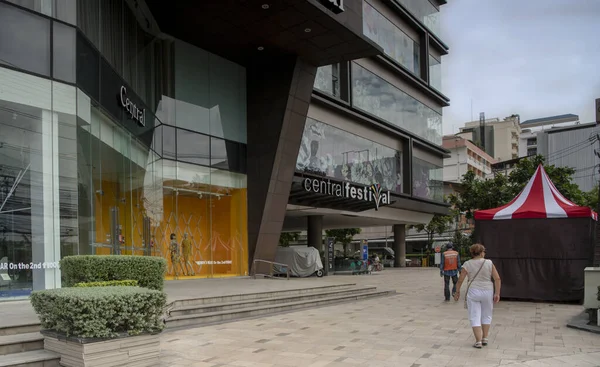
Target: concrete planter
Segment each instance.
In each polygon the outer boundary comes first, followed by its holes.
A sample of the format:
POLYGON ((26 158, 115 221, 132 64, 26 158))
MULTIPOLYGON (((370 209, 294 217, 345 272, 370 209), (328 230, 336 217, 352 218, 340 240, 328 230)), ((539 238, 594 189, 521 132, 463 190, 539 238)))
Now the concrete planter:
POLYGON ((152 335, 126 336, 105 340, 72 338, 49 331, 42 331, 44 338, 44 349, 54 352, 61 356, 60 362, 61 366, 70 367, 91 367, 100 366, 104 367, 133 366, 139 367, 156 366, 160 365, 160 339, 159 334, 152 335))
POLYGON ((585 309, 596 309, 600 308, 600 300, 598 300, 598 286, 600 286, 600 267, 587 267, 584 271, 584 305, 583 305, 585 309))

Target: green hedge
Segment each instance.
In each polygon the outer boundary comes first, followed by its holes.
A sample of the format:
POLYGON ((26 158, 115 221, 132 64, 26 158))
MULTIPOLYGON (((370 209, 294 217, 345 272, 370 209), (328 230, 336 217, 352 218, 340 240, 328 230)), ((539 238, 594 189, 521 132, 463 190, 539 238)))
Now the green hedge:
POLYGON ((63 286, 67 287, 71 287, 78 283, 83 283, 122 280, 136 280, 141 288, 142 287, 158 290, 163 290, 164 277, 166 270, 166 260, 158 257, 142 256, 112 255, 81 255, 77 256, 70 256, 63 258, 60 262, 60 266, 63 278, 63 286))
POLYGON ((31 303, 39 317, 43 328, 61 333, 71 337, 88 338, 109 338, 118 336, 123 334, 134 335, 159 332, 163 327, 161 316, 166 303, 166 295, 160 291, 137 287, 119 287, 62 288, 32 292, 31 303))
POLYGON ((118 286, 129 286, 134 287, 138 286, 138 281, 134 280, 118 280, 116 281, 112 281, 90 282, 84 282, 75 284, 74 287, 97 287, 118 286))

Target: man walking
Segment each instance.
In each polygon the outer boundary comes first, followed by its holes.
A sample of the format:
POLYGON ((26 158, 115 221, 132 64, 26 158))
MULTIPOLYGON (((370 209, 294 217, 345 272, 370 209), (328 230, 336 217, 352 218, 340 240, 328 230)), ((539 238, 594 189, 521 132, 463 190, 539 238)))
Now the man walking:
POLYGON ((449 286, 450 278, 452 278, 453 285, 452 296, 456 293, 456 285, 458 281, 458 275, 461 270, 461 265, 459 253, 453 249, 453 244, 449 242, 446 246, 446 251, 441 254, 440 271, 440 276, 444 276, 444 291, 445 301, 450 301, 450 293, 449 286))

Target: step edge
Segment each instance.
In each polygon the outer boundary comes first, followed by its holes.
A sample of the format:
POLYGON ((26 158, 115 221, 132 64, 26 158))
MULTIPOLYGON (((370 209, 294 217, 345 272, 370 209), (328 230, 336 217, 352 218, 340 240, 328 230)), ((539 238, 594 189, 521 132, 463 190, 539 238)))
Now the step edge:
POLYGON ((32 332, 30 333, 26 333, 6 335, 0 335, 0 346, 10 345, 14 344, 30 342, 43 341, 44 337, 40 332, 32 332))
POLYGON ((331 288, 337 288, 357 286, 357 283, 343 283, 345 284, 330 285, 326 285, 314 287, 304 288, 295 288, 293 289, 261 292, 245 293, 231 294, 219 296, 204 297, 184 299, 176 300, 169 303, 168 306, 175 305, 176 303, 193 301, 198 300, 208 300, 221 298, 234 297, 239 297, 260 295, 281 293, 302 291, 311 290, 319 290, 331 288))
MULTIPOLYGON (((347 298, 347 301, 341 300, 328 300, 331 302, 324 302, 320 304, 317 304, 312 307, 305 304, 307 307, 290 308, 288 307, 280 307, 269 314, 251 315, 240 315, 236 317, 228 319, 202 322, 202 320, 198 318, 194 318, 186 319, 192 322, 181 325, 177 325, 169 326, 167 323, 166 332, 181 329, 217 325, 250 319, 257 319, 274 315, 282 314, 315 308, 327 307, 331 305, 342 303, 348 303, 366 300, 365 297, 359 296, 347 298), (199 322, 193 322, 195 321, 201 321, 199 322)), ((398 294, 396 291, 389 291, 388 294, 378 294, 377 297, 392 296, 398 294)), ((187 320, 170 320, 174 323, 178 323, 187 320)), ((219 316, 218 314, 213 316, 219 316)))
POLYGON ((41 362, 56 360, 60 360, 60 356, 59 354, 41 349, 41 350, 30 351, 11 354, 5 355, 0 358, 0 367, 12 366, 16 364, 21 364, 41 362))
MULTIPOLYGON (((314 300, 307 300, 303 301, 293 302, 276 305, 269 305, 250 308, 245 308, 223 311, 218 311, 210 313, 205 313, 189 315, 176 316, 164 319, 166 322, 190 319, 203 318, 215 316, 253 311, 272 308, 276 308, 290 306, 294 305, 314 303, 314 300)), ((368 296, 382 295, 380 296, 396 294, 396 290, 381 290, 364 294, 340 296, 341 297, 333 297, 323 298, 318 301, 322 301, 350 299, 358 297, 364 298, 368 296)))
POLYGON ((186 311, 207 308, 217 307, 221 307, 255 302, 273 300, 281 300, 302 297, 306 296, 325 295, 329 295, 339 293, 351 292, 355 293, 359 291, 372 291, 378 288, 374 285, 373 287, 369 287, 354 289, 346 289, 334 291, 313 293, 308 294, 292 295, 285 296, 279 297, 272 297, 251 299, 236 301, 220 303, 198 304, 200 305, 187 306, 172 308, 169 312, 186 311))

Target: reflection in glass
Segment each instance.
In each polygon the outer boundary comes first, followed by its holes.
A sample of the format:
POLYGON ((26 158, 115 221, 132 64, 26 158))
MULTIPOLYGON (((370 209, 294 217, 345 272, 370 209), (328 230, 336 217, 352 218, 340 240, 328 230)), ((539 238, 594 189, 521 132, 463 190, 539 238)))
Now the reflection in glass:
POLYGON ((177 148, 176 139, 176 129, 173 127, 165 125, 162 125, 162 157, 169 159, 176 159, 176 146, 177 148))
POLYGON ((15 4, 20 6, 34 11, 48 16, 53 16, 53 11, 52 0, 8 0, 8 2, 15 4))
POLYGON ((323 123, 314 119, 308 118, 306 122, 301 145, 297 160, 296 167, 298 171, 316 174, 366 185, 377 183, 381 184, 384 189, 397 192, 402 192, 402 153, 393 149, 323 123))
POLYGON ((397 0, 404 6, 432 32, 438 36, 440 36, 440 19, 439 10, 428 0, 397 0))
POLYGON ((419 43, 414 40, 404 33, 389 20, 369 4, 363 1, 363 34, 372 40, 383 48, 386 55, 391 57, 416 75, 420 77, 420 64, 419 43))
POLYGON ((430 85, 439 91, 441 91, 442 84, 441 77, 441 62, 431 55, 429 55, 429 69, 430 85))
POLYGON ((177 160, 202 165, 210 165, 210 137, 205 135, 181 129, 177 129, 177 160))
POLYGON ((50 76, 50 20, 17 8, 17 7, 4 3, 0 3, 0 64, 8 65, 46 76, 50 76))
POLYGON ((443 167, 437 166, 433 164, 417 158, 413 158, 413 196, 415 196, 427 199, 443 202, 443 167))
POLYGON ((244 173, 246 172, 246 153, 245 144, 238 143, 216 138, 211 138, 211 166, 220 169, 244 173))
POLYGON ((340 96, 339 85, 339 79, 340 75, 339 64, 335 64, 323 66, 318 68, 314 84, 314 88, 315 88, 332 95, 338 97, 340 96))
POLYGON ((441 115, 389 83, 353 62, 352 65, 352 89, 354 106, 385 120, 436 144, 441 145, 442 139, 442 120, 441 115))
POLYGON ((54 39, 53 46, 53 77, 68 82, 75 83, 76 73, 76 62, 75 58, 76 42, 76 33, 75 28, 70 27, 54 21, 53 26, 53 35, 54 39))
POLYGON ((175 99, 162 98, 160 107, 165 113, 171 114, 162 121, 175 121, 176 126, 237 142, 246 143, 246 71, 244 67, 194 46, 181 41, 175 41, 175 63, 174 67, 175 77, 175 99))

